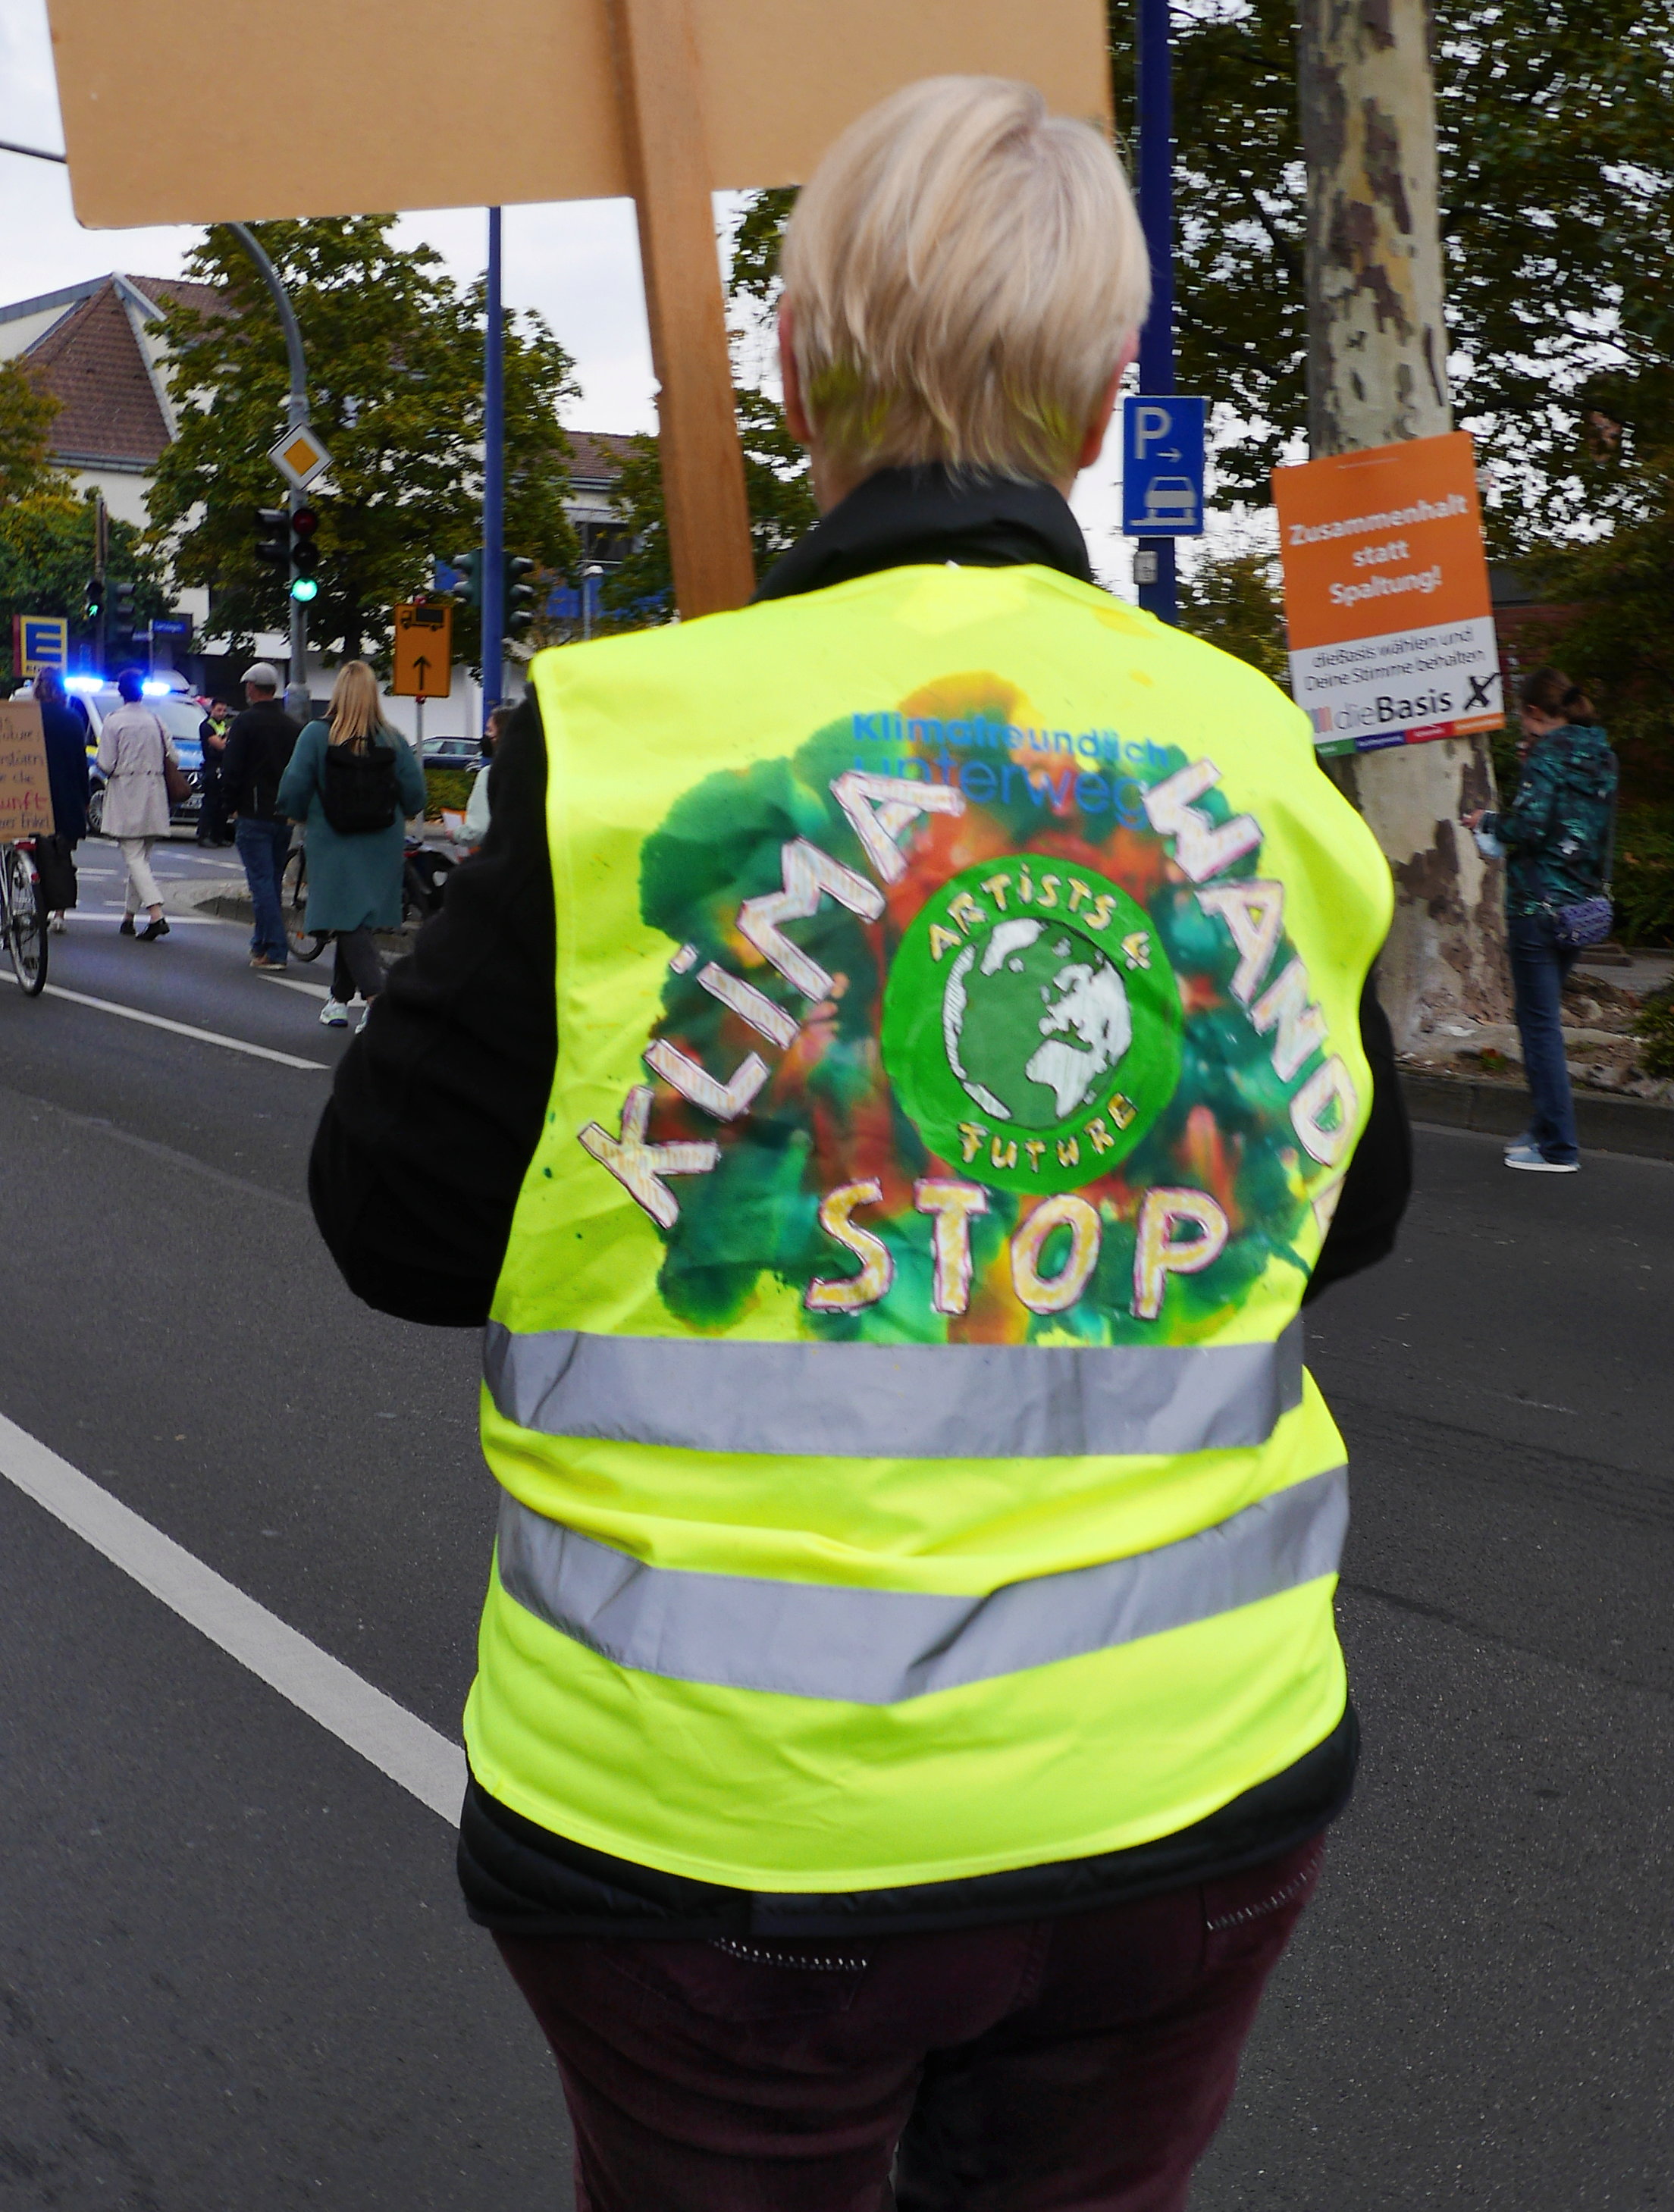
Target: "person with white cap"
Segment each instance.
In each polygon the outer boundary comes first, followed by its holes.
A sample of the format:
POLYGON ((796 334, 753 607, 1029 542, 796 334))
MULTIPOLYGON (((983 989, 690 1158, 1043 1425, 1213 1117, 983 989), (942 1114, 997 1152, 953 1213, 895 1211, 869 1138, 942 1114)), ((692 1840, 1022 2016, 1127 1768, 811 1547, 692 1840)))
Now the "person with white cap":
POLYGON ((230 726, 222 769, 224 805, 235 819, 234 841, 249 883, 255 915, 249 964, 259 969, 283 969, 289 949, 281 908, 280 882, 290 842, 290 824, 277 811, 277 791, 301 732, 278 701, 279 675, 272 664, 260 660, 247 669, 242 680, 247 705, 230 726))

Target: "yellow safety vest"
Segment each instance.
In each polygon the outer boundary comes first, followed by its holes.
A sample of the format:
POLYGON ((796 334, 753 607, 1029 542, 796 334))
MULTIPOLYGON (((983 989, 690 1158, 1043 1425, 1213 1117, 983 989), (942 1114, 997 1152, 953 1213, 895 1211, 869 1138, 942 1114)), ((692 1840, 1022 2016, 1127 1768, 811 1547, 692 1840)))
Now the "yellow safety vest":
POLYGON ((1112 1850, 1178 1832, 1295 1761, 1338 1724, 1347 1695, 1331 1603, 1347 1508, 1343 1446, 1302 1361, 1298 1306, 1371 1100, 1357 1004, 1391 912, 1390 874, 1365 826, 1317 767, 1306 716, 1252 670, 1056 571, 948 567, 895 569, 819 592, 537 658, 557 921, 557 1062, 546 1123, 521 1189, 486 1340, 482 1438, 503 1501, 466 1735, 473 1773, 493 1796, 550 1830, 631 1862, 750 1890, 827 1892, 949 1879, 1112 1850))

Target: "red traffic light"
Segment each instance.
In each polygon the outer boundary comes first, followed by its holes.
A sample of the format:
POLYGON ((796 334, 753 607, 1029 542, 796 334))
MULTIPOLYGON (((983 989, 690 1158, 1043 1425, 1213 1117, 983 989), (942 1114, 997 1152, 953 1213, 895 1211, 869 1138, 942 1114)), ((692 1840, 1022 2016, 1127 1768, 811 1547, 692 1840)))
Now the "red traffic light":
POLYGON ((318 513, 311 507, 304 507, 295 511, 290 519, 290 526, 294 536, 303 538, 311 538, 319 527, 320 519, 318 513))

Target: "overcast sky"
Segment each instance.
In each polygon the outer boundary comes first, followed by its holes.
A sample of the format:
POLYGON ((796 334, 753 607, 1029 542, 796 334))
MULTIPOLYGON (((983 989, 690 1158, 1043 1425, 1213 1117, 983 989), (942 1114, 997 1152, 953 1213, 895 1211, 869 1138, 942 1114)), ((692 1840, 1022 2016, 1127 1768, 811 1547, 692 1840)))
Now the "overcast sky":
MULTIPOLYGON (((654 388, 631 204, 612 201, 508 207, 504 215, 504 292, 508 306, 538 308, 574 358, 583 395, 565 415, 569 428, 621 431, 655 428, 654 388)), ((178 274, 197 232, 179 227, 100 232, 82 228, 72 213, 67 172, 60 166, 0 153, 0 306, 116 270, 132 275, 178 274)), ((64 146, 44 0, 0 0, 0 138, 58 150, 64 146)), ((1128 592, 1131 562, 1119 532, 1117 441, 1112 436, 1105 458, 1083 476, 1074 500, 1102 581, 1128 592)), ((478 275, 485 259, 485 215, 475 208, 404 216, 399 234, 403 242, 429 241, 461 281, 478 275)), ((146 126, 142 121, 133 133, 135 159, 143 161, 146 126)), ((190 129, 189 110, 151 127, 190 129)))

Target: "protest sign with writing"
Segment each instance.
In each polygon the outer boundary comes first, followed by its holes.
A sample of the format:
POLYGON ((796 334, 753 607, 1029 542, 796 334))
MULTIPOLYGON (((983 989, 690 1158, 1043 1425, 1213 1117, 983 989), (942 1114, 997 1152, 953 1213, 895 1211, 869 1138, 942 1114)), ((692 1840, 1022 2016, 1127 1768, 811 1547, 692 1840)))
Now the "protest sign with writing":
POLYGON ((55 828, 50 797, 40 709, 33 697, 0 702, 0 844, 32 836, 52 836, 55 828))
POLYGON ((1332 457, 1272 471, 1279 525, 1293 694, 1313 721, 1316 744, 1324 755, 1361 751, 1497 728, 1505 717, 1470 436, 1456 432, 1332 457))

